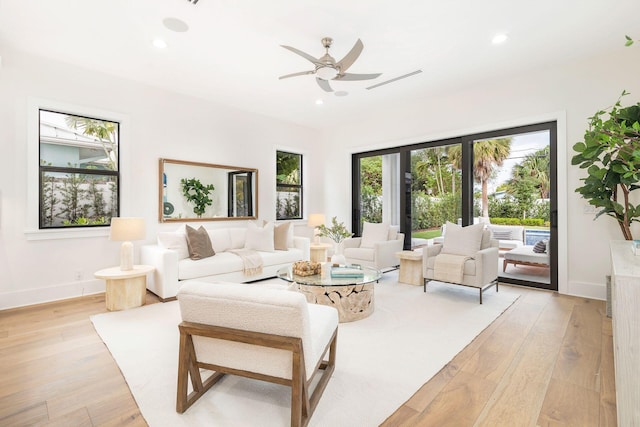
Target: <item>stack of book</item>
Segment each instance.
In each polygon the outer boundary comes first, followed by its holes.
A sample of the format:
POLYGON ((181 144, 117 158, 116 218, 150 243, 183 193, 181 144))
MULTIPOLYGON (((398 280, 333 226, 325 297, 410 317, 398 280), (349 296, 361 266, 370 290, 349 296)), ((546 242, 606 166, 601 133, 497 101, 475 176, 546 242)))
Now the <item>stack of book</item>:
POLYGON ((331 278, 360 278, 364 277, 364 272, 359 268, 351 266, 333 266, 331 269, 331 278))

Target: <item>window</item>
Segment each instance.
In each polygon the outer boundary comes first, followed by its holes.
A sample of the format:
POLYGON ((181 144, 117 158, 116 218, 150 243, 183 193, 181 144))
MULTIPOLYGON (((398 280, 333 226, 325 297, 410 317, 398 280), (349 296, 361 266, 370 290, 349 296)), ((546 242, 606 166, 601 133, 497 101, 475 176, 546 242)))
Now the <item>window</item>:
POLYGON ((109 226, 111 217, 119 215, 119 122, 62 113, 39 108, 39 229, 46 229, 72 227, 86 227, 109 226))
POLYGON ((289 219, 302 219, 303 215, 302 208, 303 193, 302 176, 302 155, 300 154, 277 151, 276 160, 277 167, 276 178, 276 189, 277 193, 276 206, 276 217, 278 220, 289 219))

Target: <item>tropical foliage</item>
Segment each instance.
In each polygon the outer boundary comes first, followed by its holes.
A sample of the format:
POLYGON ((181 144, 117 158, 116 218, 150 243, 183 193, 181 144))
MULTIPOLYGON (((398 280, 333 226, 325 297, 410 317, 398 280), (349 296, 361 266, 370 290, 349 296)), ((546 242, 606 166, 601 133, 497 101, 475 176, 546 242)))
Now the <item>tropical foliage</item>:
POLYGON ((572 159, 572 164, 587 170, 587 177, 581 179, 584 184, 576 189, 590 204, 600 209, 595 218, 606 215, 616 219, 623 235, 626 240, 633 240, 630 225, 634 222, 640 222, 640 205, 633 205, 630 200, 631 193, 639 188, 640 176, 640 103, 627 107, 622 107, 621 98, 629 94, 624 90, 612 108, 597 111, 589 120, 589 125, 584 135, 584 141, 576 143, 573 148, 576 153, 572 159))

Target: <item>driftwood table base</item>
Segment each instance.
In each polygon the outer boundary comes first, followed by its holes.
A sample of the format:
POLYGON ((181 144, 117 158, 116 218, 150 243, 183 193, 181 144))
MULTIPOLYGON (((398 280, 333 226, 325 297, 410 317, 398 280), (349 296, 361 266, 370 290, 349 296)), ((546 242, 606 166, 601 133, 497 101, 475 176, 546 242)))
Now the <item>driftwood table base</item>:
POLYGON ((359 320, 367 317, 373 313, 374 309, 374 282, 365 284, 337 286, 322 286, 298 284, 298 290, 304 294, 308 302, 334 307, 338 310, 339 320, 341 323, 359 320))

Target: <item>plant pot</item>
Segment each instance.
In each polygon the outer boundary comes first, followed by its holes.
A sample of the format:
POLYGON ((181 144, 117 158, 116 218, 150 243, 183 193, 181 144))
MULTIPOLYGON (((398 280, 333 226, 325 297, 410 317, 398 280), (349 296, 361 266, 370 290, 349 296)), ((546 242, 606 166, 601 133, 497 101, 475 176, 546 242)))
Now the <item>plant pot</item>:
POLYGON ((334 242, 334 253, 331 258, 331 263, 334 264, 346 264, 346 259, 344 255, 343 254, 343 246, 342 242, 338 243, 334 242))

